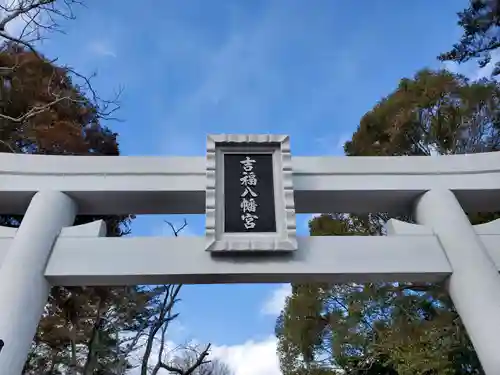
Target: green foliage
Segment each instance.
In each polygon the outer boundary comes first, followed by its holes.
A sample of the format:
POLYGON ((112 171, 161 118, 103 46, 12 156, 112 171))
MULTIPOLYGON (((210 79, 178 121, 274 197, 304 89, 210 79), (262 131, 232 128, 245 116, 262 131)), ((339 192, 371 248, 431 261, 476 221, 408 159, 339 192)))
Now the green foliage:
MULTIPOLYGON (((0 79, 0 152, 87 155, 119 155, 117 135, 101 124, 103 111, 93 96, 87 97, 80 87, 74 85, 68 69, 56 65, 27 49, 13 44, 4 44, 0 49, 0 66, 15 68, 1 70, 0 79)), ((25 374, 91 374, 110 369, 122 360, 123 347, 120 343, 119 333, 137 328, 148 311, 144 309, 153 302, 154 293, 134 287, 53 287, 25 368, 25 374)), ((76 225, 102 219, 106 222, 109 236, 121 236, 127 234, 132 216, 78 216, 75 221, 76 225)), ((2 214, 0 224, 16 227, 20 224, 22 217, 2 214)), ((119 363, 126 369, 127 363, 119 363)))
MULTIPOLYGON (((334 367, 341 367, 347 374, 412 375, 451 375, 484 374, 465 330, 442 284, 406 283, 395 281, 391 283, 326 285, 321 284, 293 285, 292 292, 276 325, 276 334, 279 341, 278 352, 283 373, 287 375, 307 373, 307 369, 318 368, 332 373, 334 367)), ((495 151, 499 150, 499 84, 490 80, 471 82, 462 76, 443 71, 422 70, 410 79, 402 79, 397 89, 362 117, 358 128, 350 141, 345 144, 346 155, 374 155, 378 156, 447 154, 495 151)), ((362 217, 344 214, 324 214, 311 220, 309 224, 311 235, 383 235, 383 224, 390 217, 383 213, 375 213, 362 217)), ((469 217, 472 223, 486 222, 498 217, 498 213, 471 213, 469 217)))
MULTIPOLYGON (((128 361, 134 356, 136 366, 141 366, 141 374, 156 374, 160 369, 158 364, 153 371, 148 365, 153 347, 157 345, 157 334, 162 334, 161 343, 165 343, 165 336, 169 323, 178 316, 173 313, 180 286, 162 285, 150 287, 141 286, 105 287, 98 286, 76 287, 53 286, 24 368, 23 375, 124 375, 133 365, 128 361), (139 347, 145 350, 142 360, 136 356, 139 347)), ((119 155, 117 135, 102 124, 113 110, 113 103, 100 101, 86 80, 86 90, 73 82, 73 75, 68 68, 57 66, 32 50, 11 43, 0 46, 0 134, 0 152, 64 155, 97 155, 110 156, 119 155)), ((118 216, 76 216, 74 226, 98 220, 106 221, 108 236, 117 237, 129 234, 132 215, 118 216)), ((200 362, 185 370, 177 369, 173 372, 203 374, 230 374, 229 369, 217 361, 210 365, 200 362)), ((0 225, 19 227, 23 217, 12 215, 0 215, 0 225)), ((187 223, 180 229, 172 228, 176 236, 187 223)))
POLYGON ((496 151, 500 149, 500 136, 498 131, 500 123, 500 88, 495 81, 486 79, 476 82, 472 82, 460 75, 453 74, 444 70, 437 71, 421 70, 411 79, 402 79, 394 92, 377 103, 374 108, 362 117, 360 124, 351 141, 346 142, 344 149, 347 155, 374 156, 409 155, 429 155, 434 152, 439 154, 470 153, 489 151, 496 151))
MULTIPOLYGON (((463 34, 459 43, 455 44, 450 52, 440 54, 439 59, 443 61, 454 61, 460 63, 468 61, 471 59, 477 59, 479 67, 485 67, 492 59, 492 54, 500 45, 500 0, 471 0, 468 8, 458 13, 459 19, 458 24, 463 30, 463 34)), ((492 75, 498 75, 500 72, 500 63, 496 62, 492 75)))

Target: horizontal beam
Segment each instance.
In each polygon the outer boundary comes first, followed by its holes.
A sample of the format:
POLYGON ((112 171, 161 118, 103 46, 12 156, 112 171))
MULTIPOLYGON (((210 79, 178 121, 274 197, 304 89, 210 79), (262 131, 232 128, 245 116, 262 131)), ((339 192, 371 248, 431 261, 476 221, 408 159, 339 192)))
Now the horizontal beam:
MULTIPOLYGON (((0 213, 24 213, 32 196, 38 191, 45 189, 53 189, 65 192, 78 201, 80 214, 156 214, 177 213, 182 214, 205 213, 205 157, 56 156, 0 154, 0 213)), ((403 213, 407 211, 417 196, 430 189, 437 187, 452 189, 466 211, 483 211, 500 210, 500 153, 485 153, 483 154, 424 157, 292 157, 294 190, 297 213, 334 212, 380 212, 403 213)))
POLYGON ((348 282, 405 281, 439 281, 451 273, 451 268, 435 236, 419 236, 408 241, 408 237, 368 237, 338 237, 299 237, 299 250, 291 254, 267 255, 263 254, 214 256, 204 250, 206 240, 202 237, 88 238, 60 238, 56 244, 46 270, 46 276, 53 285, 124 285, 180 283, 194 284, 203 283, 243 283, 304 282, 311 281, 335 283, 348 282))
MULTIPOLYGON (((164 237, 94 238, 84 237, 92 231, 90 226, 76 237, 71 233, 61 234, 56 243, 46 269, 46 276, 53 285, 122 285, 184 283, 239 283, 306 282, 310 281, 331 283, 400 281, 429 282, 441 281, 453 272, 435 235, 423 233, 385 236, 344 236, 298 237, 299 250, 288 254, 227 254, 215 256, 204 250, 205 237, 164 237)), ((500 271, 500 235, 492 234, 491 228, 484 226, 476 230, 496 266, 500 271)), ((0 266, 13 238, 9 236, 0 237, 0 266)), ((92 237, 98 226, 98 222, 93 224, 92 237)))

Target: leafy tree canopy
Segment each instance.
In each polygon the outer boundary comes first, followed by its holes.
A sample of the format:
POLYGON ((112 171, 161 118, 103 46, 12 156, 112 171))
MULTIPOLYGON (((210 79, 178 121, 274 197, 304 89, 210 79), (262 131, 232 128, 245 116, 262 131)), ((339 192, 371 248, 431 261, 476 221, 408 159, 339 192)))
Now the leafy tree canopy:
POLYGON ((9 43, 0 48, 0 66, 6 67, 0 76, 0 152, 83 155, 87 154, 108 155, 119 155, 117 134, 101 124, 101 119, 105 118, 110 112, 106 103, 99 102, 97 97, 89 96, 80 85, 74 85, 70 69, 56 65, 42 56, 33 52, 25 47, 9 43))
MULTIPOLYGON (((98 98, 74 83, 73 75, 69 69, 55 64, 29 48, 15 43, 5 43, 0 49, 0 66, 4 67, 0 73, 0 152, 79 155, 119 155, 117 135, 100 122, 108 116, 107 103, 100 102, 98 98)), ((68 368, 81 372, 101 369, 109 366, 118 357, 116 335, 119 330, 133 329, 142 313, 141 308, 150 303, 150 291, 144 292, 137 288, 67 287, 53 287, 45 313, 42 318, 25 369, 25 374, 56 374, 68 368)), ((109 236, 119 236, 128 233, 132 216, 78 216, 75 221, 77 225, 101 219, 106 221, 109 236)), ((1 215, 0 225, 18 226, 22 218, 10 215, 1 215)))
MULTIPOLYGON (((454 45, 451 51, 441 54, 438 58, 442 61, 453 61, 458 63, 462 63, 473 59, 477 60, 480 68, 484 67, 492 61, 492 55, 500 46, 500 0, 471 0, 468 8, 458 13, 459 19, 458 24, 463 30, 463 34, 459 42, 454 45)), ((491 75, 498 75, 500 72, 500 62, 496 62, 491 75)))
MULTIPOLYGON (((279 342, 278 351, 282 370, 285 375, 324 373, 335 374, 335 368, 340 366, 347 374, 382 375, 447 375, 483 374, 482 370, 466 332, 443 286, 439 284, 415 283, 403 283, 395 279, 393 283, 331 285, 325 284, 292 284, 292 295, 288 299, 275 327, 279 342)), ((352 156, 417 155, 472 153, 498 150, 500 137, 499 118, 499 102, 500 86, 496 81, 485 79, 474 83, 462 76, 445 71, 422 70, 413 77, 402 79, 396 90, 383 99, 361 118, 359 126, 345 146, 345 153, 352 156)), ((309 222, 310 235, 383 235, 383 225, 389 218, 385 213, 374 213, 363 216, 333 213, 320 215, 309 222)), ((471 213, 470 218, 475 224, 498 217, 493 213, 471 213)), ((399 219, 411 220, 411 216, 399 219)))
MULTIPOLYGON (((70 67, 58 65, 41 54, 36 47, 41 38, 55 31, 62 31, 60 21, 74 19, 73 6, 82 4, 80 0, 18 0, 0 3, 0 72, 0 152, 63 155, 95 155, 112 156, 119 155, 118 135, 104 125, 119 107, 117 100, 103 100, 92 88, 91 77, 82 75, 70 67), (24 28, 9 27, 14 20, 21 22, 24 28)), ((23 375, 126 375, 133 366, 143 375, 154 375, 166 370, 179 374, 230 374, 229 369, 219 362, 207 363, 205 359, 209 355, 208 347, 196 355, 189 350, 191 363, 186 367, 166 362, 161 354, 165 352, 165 339, 169 325, 178 315, 175 310, 181 285, 161 285, 157 286, 111 287, 53 287, 24 369, 23 375), (152 366, 153 346, 157 347, 159 338, 160 343, 157 364, 152 366)), ((76 216, 75 225, 102 219, 107 223, 107 236, 120 236, 128 234, 133 215, 115 216, 92 216, 76 216)), ((0 215, 0 225, 16 227, 21 223, 22 216, 0 215)), ((176 236, 187 224, 179 228, 170 227, 176 236)))

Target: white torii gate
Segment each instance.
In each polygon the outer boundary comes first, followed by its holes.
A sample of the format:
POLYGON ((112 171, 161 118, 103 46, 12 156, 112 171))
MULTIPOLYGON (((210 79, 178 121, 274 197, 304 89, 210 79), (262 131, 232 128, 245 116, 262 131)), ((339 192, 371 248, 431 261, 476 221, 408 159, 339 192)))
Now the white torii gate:
POLYGON ((290 157, 287 137, 269 136, 209 136, 207 157, 139 157, 53 156, 0 154, 0 213, 25 214, 19 229, 0 227, 0 338, 5 344, 0 353, 0 375, 17 375, 21 372, 47 298, 51 285, 118 285, 184 283, 241 283, 321 281, 333 283, 346 282, 407 281, 435 282, 447 279, 449 293, 466 327, 486 373, 492 375, 500 373, 500 243, 500 220, 472 227, 464 212, 493 211, 500 210, 500 153, 428 157, 290 157), (205 237, 158 237, 106 238, 104 224, 100 222, 71 227, 76 214, 207 214, 207 236, 212 229, 214 217, 208 210, 215 166, 214 140, 239 143, 238 152, 248 152, 255 142, 281 143, 282 168, 285 182, 281 187, 293 193, 294 211, 286 203, 287 217, 275 216, 286 222, 289 238, 298 245, 296 250, 259 253, 241 249, 226 248, 222 255, 208 248, 205 237), (405 213, 414 212, 418 225, 392 220, 387 225, 387 236, 368 237, 364 236, 302 237, 294 239, 295 213, 338 212, 368 213, 374 212, 405 213), (230 250, 244 250, 245 256, 233 256, 230 250), (241 150, 246 141, 250 146, 241 150))

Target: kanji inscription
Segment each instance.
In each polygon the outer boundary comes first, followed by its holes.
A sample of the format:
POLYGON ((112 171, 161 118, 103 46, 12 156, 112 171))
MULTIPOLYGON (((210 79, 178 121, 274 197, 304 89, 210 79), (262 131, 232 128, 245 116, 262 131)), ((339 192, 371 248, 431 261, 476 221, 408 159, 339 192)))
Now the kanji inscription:
POLYGON ((229 153, 224 155, 224 198, 225 202, 224 223, 226 233, 237 232, 276 232, 276 221, 274 195, 273 166, 272 155, 252 153, 248 154, 235 154, 229 153))

